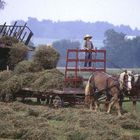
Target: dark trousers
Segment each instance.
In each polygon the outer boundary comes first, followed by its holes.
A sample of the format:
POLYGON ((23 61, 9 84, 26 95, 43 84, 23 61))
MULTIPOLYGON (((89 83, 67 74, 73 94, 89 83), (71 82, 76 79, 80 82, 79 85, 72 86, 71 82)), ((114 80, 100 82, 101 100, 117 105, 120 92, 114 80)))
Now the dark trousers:
MULTIPOLYGON (((85 60, 92 60, 92 52, 85 52, 85 60)), ((87 61, 89 62, 85 62, 84 67, 92 67, 91 66, 91 61, 87 61), (88 65, 89 66, 87 66, 87 65, 88 65)))

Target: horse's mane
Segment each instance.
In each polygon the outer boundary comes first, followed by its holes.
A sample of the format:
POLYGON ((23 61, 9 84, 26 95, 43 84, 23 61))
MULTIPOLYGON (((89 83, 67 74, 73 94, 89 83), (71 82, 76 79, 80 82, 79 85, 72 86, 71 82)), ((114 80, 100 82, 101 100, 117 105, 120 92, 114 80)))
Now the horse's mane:
POLYGON ((135 74, 134 77, 134 81, 137 86, 140 87, 140 74, 135 74))
MULTIPOLYGON (((119 77, 120 89, 123 89, 123 85, 125 72, 121 72, 123 73, 120 73, 119 77)), ((130 69, 129 71, 128 69, 127 74, 132 74, 133 73, 130 69)))

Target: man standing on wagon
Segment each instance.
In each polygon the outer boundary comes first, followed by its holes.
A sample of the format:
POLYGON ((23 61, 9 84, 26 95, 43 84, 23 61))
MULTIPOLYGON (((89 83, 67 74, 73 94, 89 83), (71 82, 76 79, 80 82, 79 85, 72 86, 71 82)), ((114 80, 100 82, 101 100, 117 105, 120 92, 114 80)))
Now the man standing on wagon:
MULTIPOLYGON (((85 35, 84 38, 85 41, 84 46, 85 51, 86 50, 90 50, 94 49, 94 48, 93 44, 91 40, 92 36, 88 35, 85 35)), ((88 64, 88 67, 91 67, 91 61, 89 60, 92 60, 92 52, 88 51, 86 51, 85 54, 85 62, 84 67, 87 67, 88 64), (88 60, 90 61, 87 61, 88 60)))

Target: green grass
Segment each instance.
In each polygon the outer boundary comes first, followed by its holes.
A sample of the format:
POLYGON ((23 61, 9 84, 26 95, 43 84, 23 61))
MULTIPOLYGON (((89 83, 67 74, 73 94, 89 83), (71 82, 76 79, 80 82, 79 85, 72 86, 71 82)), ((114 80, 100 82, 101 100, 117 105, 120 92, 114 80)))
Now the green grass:
MULTIPOLYGON (((134 113, 133 112, 133 106, 132 102, 125 102, 124 104, 123 102, 123 107, 126 111, 134 113)), ((137 102, 136 107, 136 111, 137 115, 140 115, 140 102, 137 102)))

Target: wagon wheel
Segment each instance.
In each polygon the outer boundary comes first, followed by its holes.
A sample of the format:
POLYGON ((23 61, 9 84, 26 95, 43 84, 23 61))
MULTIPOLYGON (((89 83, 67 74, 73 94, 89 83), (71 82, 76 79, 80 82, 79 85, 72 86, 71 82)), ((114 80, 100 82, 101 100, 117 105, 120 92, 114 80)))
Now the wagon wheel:
POLYGON ((53 95, 51 99, 50 106, 53 106, 55 108, 59 108, 63 106, 64 104, 63 98, 61 96, 57 95, 53 95))
POLYGON ((13 101, 17 100, 16 99, 15 95, 10 93, 9 94, 5 94, 4 101, 8 102, 13 101))

